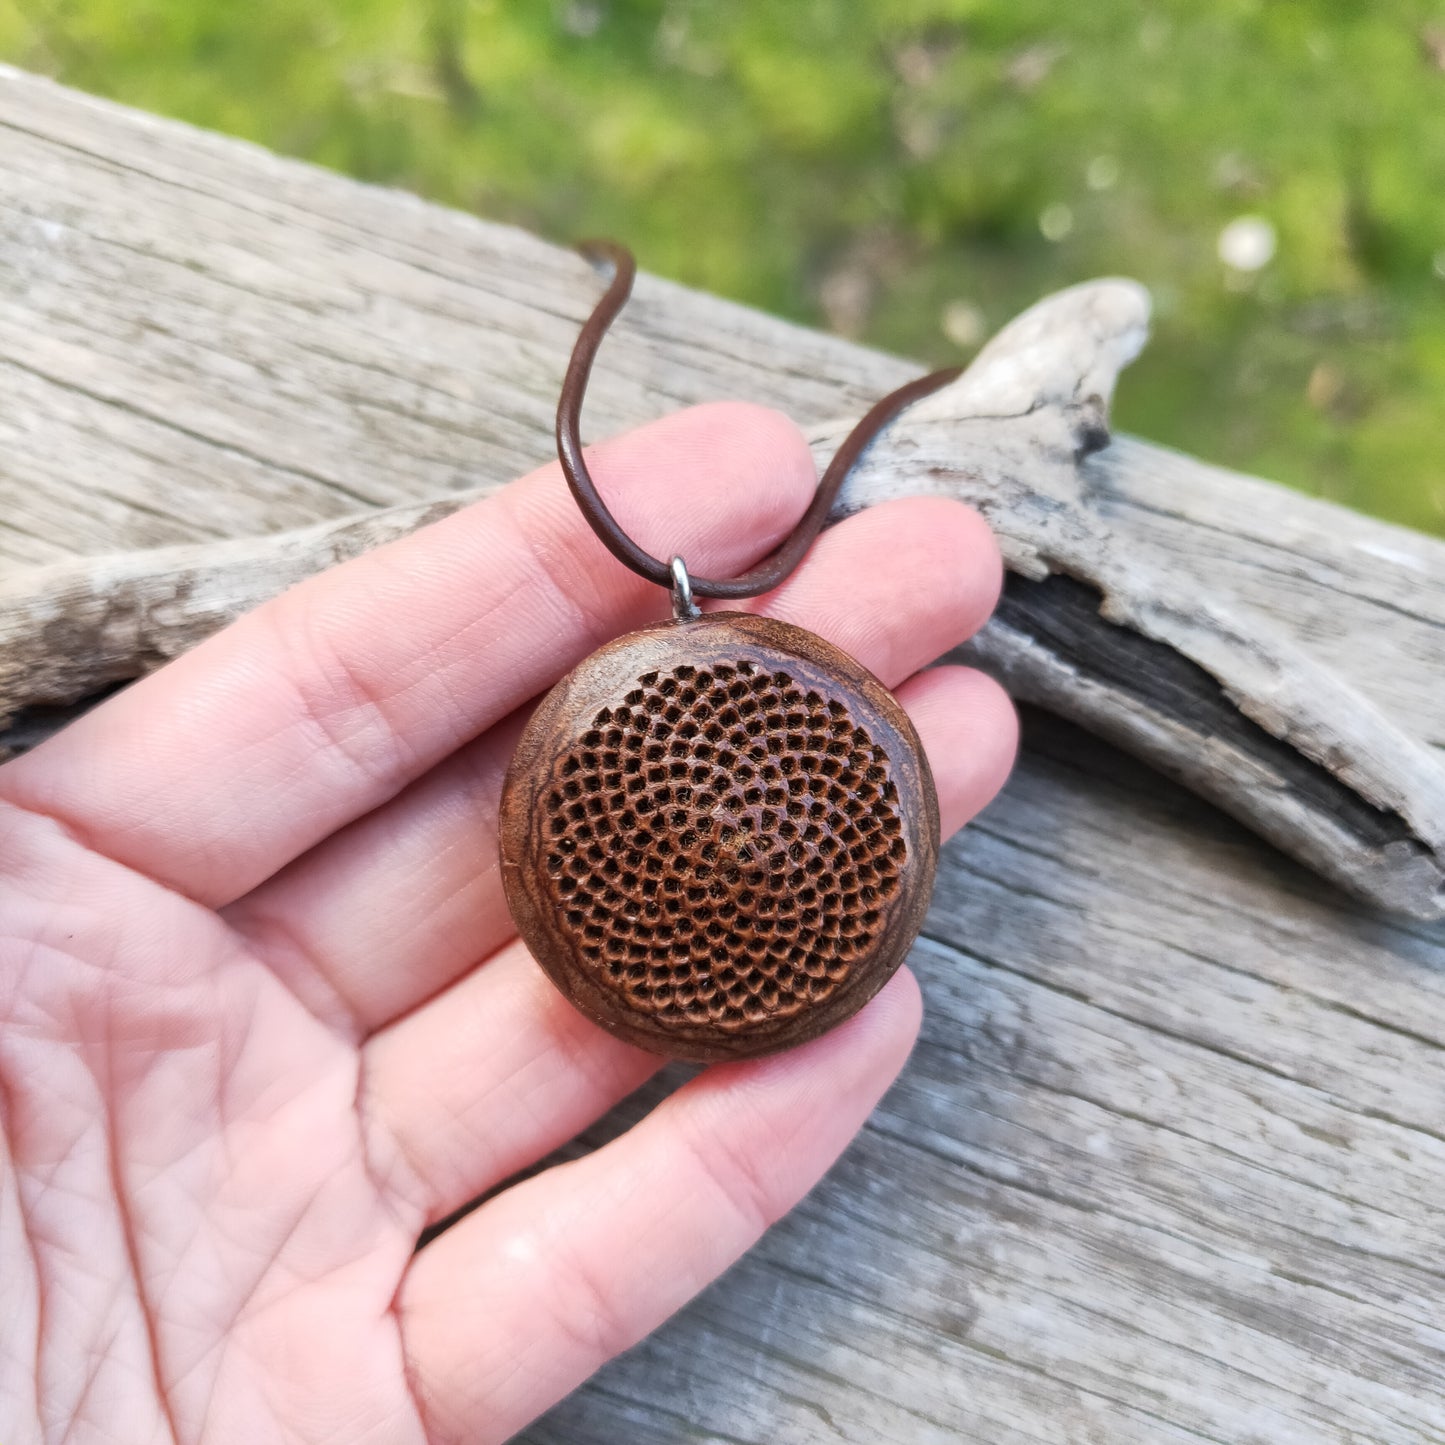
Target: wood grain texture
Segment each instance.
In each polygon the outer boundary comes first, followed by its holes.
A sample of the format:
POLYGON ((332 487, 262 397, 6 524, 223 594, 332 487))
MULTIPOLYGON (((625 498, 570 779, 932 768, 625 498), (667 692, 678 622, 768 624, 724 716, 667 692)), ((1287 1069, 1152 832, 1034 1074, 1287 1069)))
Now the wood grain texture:
POLYGON ((751 614, 717 611, 687 622, 663 621, 608 642, 557 683, 531 715, 508 768, 499 817, 502 876, 513 920, 533 955, 573 1005, 612 1033, 666 1057, 703 1061, 755 1057, 805 1043, 857 1013, 897 971, 920 930, 933 888, 941 823, 933 778, 913 723, 881 682, 836 646, 791 624, 751 614))
MULTIPOLYGON (((923 1037, 904 1075, 832 1176, 740 1266, 674 1321, 525 1434, 529 1445, 696 1442, 732 1445, 986 1442, 990 1445, 1424 1445, 1445 1439, 1445 1333, 1440 1316, 1439 1200, 1445 1160, 1445 930, 1393 928, 1330 899, 1325 887, 1195 798, 1066 723, 1028 713, 1023 760, 1003 798, 943 852, 934 906, 912 959, 927 1000, 923 1037)), ((600 1144, 626 1121, 612 1119, 578 1147, 600 1144)))
MULTIPOLYGON (((78 560, 12 573, 0 587, 0 745, 24 746, 97 692, 150 668, 298 577, 482 494, 551 453, 550 418, 566 354, 599 286, 588 263, 527 236, 307 171, 237 144, 144 119, 112 126, 108 109, 15 75, 0 84, 0 386, 0 440, 10 460, 0 482, 0 556, 78 560), (113 548, 184 544, 139 557, 113 548)), ((1106 406, 1118 373, 1143 344, 1148 303, 1131 282, 1101 282, 1051 297, 1004 330, 960 379, 887 432, 847 487, 837 515, 897 495, 937 490, 975 502, 995 526, 1020 584, 969 656, 1002 676, 1016 694, 1074 719, 1184 782, 1338 885, 1390 909, 1427 919, 1445 912, 1445 770, 1429 682, 1445 665, 1445 547, 1128 441, 1107 447, 1106 406)), ((644 277, 608 349, 587 413, 599 432, 617 430, 683 403, 730 394, 783 405, 807 426, 822 461, 869 402, 909 373, 905 364, 644 277)))
MULTIPOLYGON (((1439 1208, 1445 1160, 1445 928, 1388 921, 1340 895, 1183 789, 1076 728, 1032 714, 1023 762, 1002 800, 942 854, 934 907, 913 958, 928 1000, 924 1038, 905 1076, 826 1184, 697 1304, 527 1432, 534 1444, 973 1442, 1054 1445, 1418 1445, 1445 1440, 1439 1208)), ((228 548, 224 567, 172 553, 153 592, 134 556, 120 561, 148 615, 96 605, 127 649, 180 647, 275 583, 427 516, 550 456, 551 398, 594 283, 585 264, 529 238, 8 74, 0 83, 0 548, 16 569, 47 562, 73 616, 87 584, 70 559, 170 543, 228 548), (313 527, 273 555, 255 537, 313 527), (329 528, 363 506, 407 509, 329 528), (164 586, 189 591, 187 607, 165 604, 164 586)), ((1079 460, 1091 413, 1079 405, 1034 478, 1078 488, 1117 551, 1166 563, 1172 598, 1199 596, 1288 644, 1362 696, 1427 755, 1445 750, 1445 549, 1438 543, 1124 437, 1079 460)), ((644 278, 588 401, 598 435, 695 400, 741 395, 786 407, 828 451, 845 420, 910 373, 908 365, 644 278)), ((1070 697, 1105 694, 1131 661, 1098 651, 1070 697)), ((1059 577, 1009 541, 1023 584, 1055 589, 1059 577)), ((576 1147, 623 1127, 656 1095, 642 1095, 576 1147)), ((1061 629, 1089 600, 1059 594, 1045 613, 1061 629)), ((1138 711, 1135 732, 1166 731, 1158 708, 1138 711)))

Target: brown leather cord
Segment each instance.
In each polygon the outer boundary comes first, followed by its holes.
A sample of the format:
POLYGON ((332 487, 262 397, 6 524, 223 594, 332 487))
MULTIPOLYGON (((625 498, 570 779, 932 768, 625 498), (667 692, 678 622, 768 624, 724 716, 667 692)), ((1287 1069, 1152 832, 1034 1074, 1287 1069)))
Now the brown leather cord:
MULTIPOLYGON (((620 527, 599 494, 586 466, 580 435, 580 412, 592 366, 603 337, 631 294, 636 265, 629 250, 609 241, 586 241, 578 249, 590 259, 610 262, 614 272, 610 285, 577 336, 559 398, 556 427, 558 456, 570 489, 582 513, 606 547, 622 563, 658 586, 672 587, 671 562, 658 559, 640 548, 620 527)), ((842 484, 863 452, 889 422, 915 401, 947 384, 961 372, 957 367, 916 378, 876 402, 852 430, 828 466, 806 511, 789 537, 757 566, 731 580, 690 576, 693 594, 716 599, 740 599, 762 594, 775 588, 794 570, 822 528, 842 484)))

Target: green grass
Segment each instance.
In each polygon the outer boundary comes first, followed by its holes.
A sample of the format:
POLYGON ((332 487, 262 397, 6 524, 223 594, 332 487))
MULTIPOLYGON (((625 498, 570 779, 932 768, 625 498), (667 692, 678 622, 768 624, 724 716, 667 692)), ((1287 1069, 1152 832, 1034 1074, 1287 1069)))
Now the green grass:
POLYGON ((521 0, 249 0, 0 0, 0 56, 81 87, 564 239, 600 232, 628 241, 651 270, 935 363, 950 361, 1042 293, 1101 272, 1144 280, 1156 298, 1155 340, 1122 384, 1116 416, 1122 427, 1424 529, 1445 532, 1445 10, 1401 1, 1210 0, 1139 5, 1128 0, 521 0), (1264 218, 1278 239, 1273 259, 1256 271, 1230 270, 1217 254, 1221 230, 1240 215, 1264 218))

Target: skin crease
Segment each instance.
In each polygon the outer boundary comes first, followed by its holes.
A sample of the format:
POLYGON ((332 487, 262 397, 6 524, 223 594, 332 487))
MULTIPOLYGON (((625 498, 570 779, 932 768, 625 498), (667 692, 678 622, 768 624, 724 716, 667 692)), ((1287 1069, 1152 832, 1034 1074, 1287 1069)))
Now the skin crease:
MULTIPOLYGON (((918 989, 906 969, 857 1017, 798 1051, 704 1071, 614 1144, 505 1190, 416 1255, 424 1226, 544 1156, 648 1077, 660 1061, 601 1033, 562 1001, 512 936, 495 863, 499 781, 528 701, 604 639, 659 614, 666 599, 606 556, 550 466, 463 514, 302 584, 0 771, 0 1441, 490 1442, 503 1440, 684 1303, 805 1193, 845 1146, 907 1057, 919 1020, 918 989)), ((999 557, 979 518, 952 502, 918 498, 875 508, 822 535, 797 573, 752 606, 819 632, 882 677, 912 716, 936 773, 945 837, 987 802, 1006 777, 1017 738, 1010 704, 992 682, 963 668, 920 669, 982 625, 998 594, 999 557)), ((593 449, 588 459, 620 522, 653 551, 669 547, 726 576, 767 555, 804 509, 816 480, 804 441, 787 419, 761 408, 721 403, 681 413, 593 449)))

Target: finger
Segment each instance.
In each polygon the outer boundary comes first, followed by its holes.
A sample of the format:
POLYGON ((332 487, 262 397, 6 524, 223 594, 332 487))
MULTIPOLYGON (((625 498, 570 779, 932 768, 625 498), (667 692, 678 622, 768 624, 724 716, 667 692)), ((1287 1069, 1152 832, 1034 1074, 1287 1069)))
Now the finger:
POLYGON ((972 668, 953 665, 934 667, 911 678, 896 694, 918 731, 933 772, 939 800, 942 840, 947 840, 988 805, 1003 787, 1016 761, 1019 738, 1019 718, 1010 697, 994 679, 972 668))
POLYGON ((624 1136, 584 1159, 555 1168, 510 1189, 447 1231, 416 1258, 398 1296, 404 1343, 427 1427, 436 1441, 477 1441, 477 1421, 486 1421, 484 1440, 504 1440, 614 1355, 636 1343, 736 1259, 813 1185, 847 1144, 906 1059, 920 1020, 916 982, 904 969, 861 1014, 820 1040, 774 1058, 714 1068, 687 1085, 624 1136))
POLYGON ((939 497, 914 497, 888 502, 856 515, 821 537, 808 562, 770 594, 744 607, 805 627, 841 647, 892 687, 971 637, 985 624, 997 603, 1004 575, 997 542, 980 514, 958 501, 939 497))
MULTIPOLYGON (((389 804, 340 833, 228 911, 228 917, 313 1008, 353 1034, 364 1035, 434 993, 505 941, 512 931, 499 876, 497 809, 503 777, 522 720, 516 717, 455 756, 389 804)), ((963 640, 982 624, 997 597, 1002 568, 993 538, 977 514, 952 500, 917 498, 891 502, 854 517, 821 537, 795 576, 756 606, 819 632, 893 686, 963 640)))
MULTIPOLYGON (((96 849, 206 903, 236 898, 346 822, 374 809, 463 743, 498 721, 602 641, 658 612, 658 591, 609 557, 572 502, 553 465, 473 507, 298 586, 88 715, 0 773, 0 788, 13 801, 61 819, 96 849)), ((729 403, 691 409, 596 448, 590 462, 620 521, 645 546, 683 552, 698 570, 731 574, 768 552, 794 523, 815 487, 814 464, 799 431, 783 415, 753 406, 729 403)))
POLYGON ((375 1169, 428 1223, 436 1223, 564 1144, 660 1069, 664 1060, 607 1034, 570 1004, 536 964, 520 939, 513 938, 486 962, 416 1012, 375 1036, 365 1044, 361 1107, 375 1169))
MULTIPOLYGON (((602 1032, 564 1000, 515 938, 485 965, 370 1040, 364 1049, 365 1107, 374 1158, 393 1158, 410 1203, 431 1220, 441 1219, 556 1148, 630 1092, 658 1067, 659 1060, 602 1032)), ((996 682, 968 668, 946 667, 915 676, 897 692, 917 727, 937 783, 944 837, 987 804, 1002 784, 1013 758, 1017 729, 1013 707, 996 682)))

